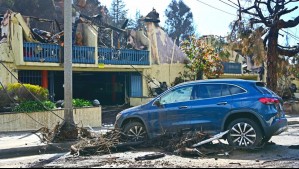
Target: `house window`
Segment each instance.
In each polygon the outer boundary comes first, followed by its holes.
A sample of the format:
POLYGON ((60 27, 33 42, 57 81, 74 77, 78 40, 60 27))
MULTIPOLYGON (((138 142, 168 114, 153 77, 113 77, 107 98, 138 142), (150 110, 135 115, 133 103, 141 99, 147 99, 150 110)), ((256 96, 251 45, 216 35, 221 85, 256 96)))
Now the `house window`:
POLYGON ((19 81, 25 84, 39 85, 40 87, 42 84, 42 72, 40 71, 35 71, 25 70, 21 70, 23 71, 19 71, 18 75, 19 79, 19 81))

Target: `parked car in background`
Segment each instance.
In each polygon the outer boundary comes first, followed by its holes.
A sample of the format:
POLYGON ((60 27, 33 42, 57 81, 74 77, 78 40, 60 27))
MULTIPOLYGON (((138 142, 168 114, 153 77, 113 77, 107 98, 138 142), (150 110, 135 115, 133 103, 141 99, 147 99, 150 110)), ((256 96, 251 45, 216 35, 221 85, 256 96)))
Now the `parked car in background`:
POLYGON ((231 145, 239 147, 249 147, 258 146, 265 142, 270 140, 273 135, 278 135, 287 129, 287 121, 282 106, 282 99, 272 91, 265 87, 264 83, 256 81, 241 80, 235 79, 218 79, 216 80, 208 80, 194 81, 181 84, 169 89, 148 103, 143 105, 124 110, 117 115, 115 126, 117 128, 121 128, 130 140, 139 141, 156 137, 164 133, 170 132, 170 133, 184 130, 199 131, 211 134, 217 134, 221 132, 229 130, 229 132, 226 136, 227 141, 231 145))

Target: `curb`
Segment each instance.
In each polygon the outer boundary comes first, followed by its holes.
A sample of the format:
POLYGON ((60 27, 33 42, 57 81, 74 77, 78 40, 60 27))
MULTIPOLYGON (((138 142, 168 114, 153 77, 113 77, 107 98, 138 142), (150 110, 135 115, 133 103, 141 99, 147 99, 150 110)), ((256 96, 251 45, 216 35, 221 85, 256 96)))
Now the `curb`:
POLYGON ((38 146, 24 147, 18 148, 4 149, 0 149, 0 159, 4 159, 20 157, 37 155, 48 154, 65 153, 70 152, 70 149, 71 145, 75 144, 77 142, 66 142, 64 143, 54 143, 46 145, 38 146))

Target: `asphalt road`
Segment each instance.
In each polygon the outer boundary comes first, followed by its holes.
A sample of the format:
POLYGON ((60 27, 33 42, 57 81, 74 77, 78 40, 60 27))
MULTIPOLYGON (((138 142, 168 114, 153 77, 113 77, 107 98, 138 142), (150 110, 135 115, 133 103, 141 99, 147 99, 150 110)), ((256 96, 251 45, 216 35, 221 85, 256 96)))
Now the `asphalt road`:
MULTIPOLYGON (((146 160, 136 161, 135 158, 145 155, 163 151, 160 149, 151 148, 147 149, 141 149, 118 153, 100 156, 93 156, 81 157, 69 155, 69 153, 61 153, 61 152, 53 154, 37 153, 36 155, 30 154, 30 156, 18 156, 14 157, 10 153, 9 157, 0 159, 0 167, 11 167, 15 168, 22 167, 29 167, 33 168, 38 167, 50 168, 87 167, 103 167, 108 168, 132 167, 136 168, 143 167, 170 168, 177 167, 188 168, 192 167, 196 168, 203 167, 213 167, 240 168, 249 167, 264 168, 268 167, 283 168, 299 168, 299 151, 298 147, 299 143, 299 116, 288 116, 289 124, 289 130, 279 136, 275 136, 269 141, 273 144, 266 145, 263 149, 256 151, 245 151, 237 150, 227 155, 218 155, 206 157, 182 157, 170 154, 166 154, 165 157, 154 160, 146 160)), ((8 136, 4 134, 0 134, 0 155, 3 149, 14 149, 20 147, 44 146, 40 144, 39 145, 37 137, 32 136, 21 139, 24 135, 12 135, 8 136)))

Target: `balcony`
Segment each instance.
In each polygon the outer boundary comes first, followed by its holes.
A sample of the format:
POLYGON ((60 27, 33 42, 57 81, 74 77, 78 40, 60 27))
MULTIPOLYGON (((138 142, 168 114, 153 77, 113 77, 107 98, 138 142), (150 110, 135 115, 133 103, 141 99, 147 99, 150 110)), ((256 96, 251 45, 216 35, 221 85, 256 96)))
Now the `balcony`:
POLYGON ((56 45, 49 44, 35 43, 30 43, 24 42, 23 47, 24 47, 23 54, 25 63, 26 62, 42 62, 55 63, 59 63, 60 57, 60 50, 61 52, 60 46, 56 45))
POLYGON ((116 50, 118 49, 104 48, 100 48, 98 49, 99 63, 115 65, 150 65, 149 56, 149 51, 132 50, 124 49, 116 50))
POLYGON ((224 68, 223 72, 227 74, 242 74, 242 67, 241 63, 236 63, 226 62, 222 62, 224 68))
MULTIPOLYGON (((113 65, 150 65, 149 51, 140 51, 136 50, 122 49, 118 50, 109 48, 98 48, 98 60, 96 63, 96 58, 95 54, 96 52, 95 47, 79 46, 73 46, 73 63, 76 64, 97 64, 97 63, 113 65)), ((62 55, 64 50, 58 45, 52 44, 34 43, 24 42, 23 45, 23 54, 24 62, 52 63, 63 63, 63 59, 62 55)))

